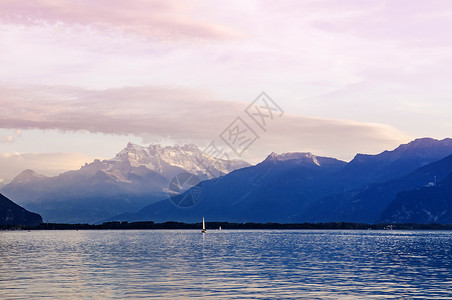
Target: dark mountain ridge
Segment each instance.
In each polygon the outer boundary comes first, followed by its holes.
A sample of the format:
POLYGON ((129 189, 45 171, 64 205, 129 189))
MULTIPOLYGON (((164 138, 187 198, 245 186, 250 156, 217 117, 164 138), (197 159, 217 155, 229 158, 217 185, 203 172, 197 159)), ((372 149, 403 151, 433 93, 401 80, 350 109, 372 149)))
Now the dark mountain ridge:
POLYGON ((420 138, 406 144, 403 144, 391 151, 385 151, 379 154, 375 155, 357 154, 353 160, 349 162, 345 168, 338 173, 343 182, 348 185, 347 189, 351 190, 356 189, 371 183, 380 183, 399 178, 427 164, 432 163, 452 154, 452 139, 448 138, 442 140, 438 140, 430 138, 420 138))
POLYGON ((40 215, 35 213, 30 212, 16 204, 1 194, 0 195, 0 225, 15 225, 34 226, 38 225, 42 223, 42 219, 40 215))
POLYGON ((364 220, 367 222, 375 222, 379 220, 380 215, 389 204, 396 196, 400 192, 428 185, 436 179, 442 180, 452 172, 452 155, 441 160, 419 168, 413 172, 401 178, 378 184, 373 184, 362 190, 349 191, 339 194, 328 196, 314 203, 301 214, 299 219, 309 222, 313 220, 317 222, 334 222, 339 220, 345 222, 361 222, 364 220))
POLYGON ((431 223, 452 224, 452 172, 437 184, 433 183, 426 186, 414 188, 413 190, 400 192, 396 197, 383 212, 380 219, 385 222, 396 223, 398 222, 426 224, 431 223))

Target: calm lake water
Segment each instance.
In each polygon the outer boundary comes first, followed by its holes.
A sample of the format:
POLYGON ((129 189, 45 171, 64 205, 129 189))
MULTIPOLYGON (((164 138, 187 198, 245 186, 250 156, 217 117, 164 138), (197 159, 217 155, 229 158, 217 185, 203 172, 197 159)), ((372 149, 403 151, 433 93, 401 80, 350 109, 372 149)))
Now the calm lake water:
POLYGON ((0 299, 26 299, 35 298, 72 299, 151 298, 178 299, 196 298, 235 299, 299 298, 315 299, 362 298, 438 298, 452 297, 452 232, 424 231, 331 231, 321 230, 279 231, 211 230, 204 236, 198 231, 138 231, 20 231, 0 232, 0 299))

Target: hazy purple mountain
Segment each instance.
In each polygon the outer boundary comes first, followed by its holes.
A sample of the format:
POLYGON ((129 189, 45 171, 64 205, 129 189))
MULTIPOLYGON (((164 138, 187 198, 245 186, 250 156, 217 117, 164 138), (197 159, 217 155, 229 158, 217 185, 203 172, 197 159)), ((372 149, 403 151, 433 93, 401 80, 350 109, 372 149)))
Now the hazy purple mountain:
POLYGON ((0 195, 0 225, 22 225, 33 226, 42 223, 42 219, 40 215, 35 213, 30 212, 16 204, 1 194, 0 195))
POLYGON ((222 175, 238 168, 249 166, 246 162, 239 160, 228 161, 214 158, 206 155, 194 145, 167 147, 156 145, 145 147, 129 143, 126 148, 119 152, 114 158, 106 160, 97 160, 85 165, 78 170, 66 172, 54 177, 47 177, 28 170, 24 171, 3 188, 2 192, 28 209, 41 213, 45 221, 58 222, 91 222, 126 211, 135 211, 149 204, 167 196, 169 183, 172 177, 183 172, 189 172, 196 175, 201 179, 209 179, 216 175, 222 175))
POLYGON ((4 179, 0 179, 0 189, 7 185, 8 183, 8 181, 4 179))

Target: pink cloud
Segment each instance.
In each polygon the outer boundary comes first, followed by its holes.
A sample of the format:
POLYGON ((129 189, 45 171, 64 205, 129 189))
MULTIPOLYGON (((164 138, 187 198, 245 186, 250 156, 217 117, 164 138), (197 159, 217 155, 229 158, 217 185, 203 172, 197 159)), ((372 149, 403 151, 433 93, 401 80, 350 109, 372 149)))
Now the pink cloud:
MULTIPOLYGON (((190 142, 202 145, 218 138, 219 134, 238 116, 246 117, 243 111, 248 104, 231 101, 222 101, 215 99, 210 95, 197 90, 178 88, 139 87, 103 90, 87 90, 76 88, 51 87, 44 88, 34 87, 24 88, 0 88, 0 104, 2 108, 0 119, 0 128, 21 129, 36 129, 70 131, 85 131, 97 133, 140 136, 146 143, 158 140, 168 140, 181 143, 190 142)), ((271 152, 306 151, 348 159, 358 152, 368 153, 389 148, 411 139, 391 126, 381 124, 317 118, 287 114, 272 125, 270 130, 261 137, 245 158, 255 162, 271 152)))
POLYGON ((229 26, 222 25, 206 17, 210 15, 208 11, 200 12, 203 4, 199 1, 172 1, 156 0, 148 1, 136 0, 130 1, 108 0, 89 1, 49 0, 19 1, 8 0, 0 2, 0 20, 9 23, 31 25, 62 23, 68 25, 82 25, 100 28, 120 30, 126 32, 130 32, 150 38, 170 40, 177 39, 224 39, 238 36, 237 32, 229 26))

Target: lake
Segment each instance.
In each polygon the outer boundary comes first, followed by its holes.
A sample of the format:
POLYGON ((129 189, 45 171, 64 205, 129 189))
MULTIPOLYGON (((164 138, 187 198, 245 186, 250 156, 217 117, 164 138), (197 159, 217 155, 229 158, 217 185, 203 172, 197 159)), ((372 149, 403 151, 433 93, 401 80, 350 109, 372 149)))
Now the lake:
POLYGON ((438 299, 452 296, 452 232, 440 231, 414 231, 284 230, 211 230, 203 236, 199 231, 150 230, 94 231, 0 231, 0 299, 22 299, 39 298, 60 299, 98 299, 147 298, 180 299, 195 298, 236 299, 305 298, 309 299, 420 298, 438 299))

